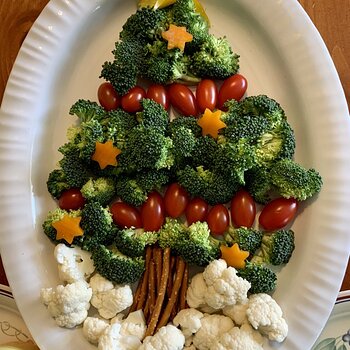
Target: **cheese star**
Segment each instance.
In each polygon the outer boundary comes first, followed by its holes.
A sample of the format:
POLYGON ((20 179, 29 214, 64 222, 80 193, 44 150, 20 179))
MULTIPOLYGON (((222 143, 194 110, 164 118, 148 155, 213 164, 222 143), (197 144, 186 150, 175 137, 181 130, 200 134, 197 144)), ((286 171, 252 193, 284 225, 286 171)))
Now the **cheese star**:
POLYGON ((99 163, 101 169, 105 169, 108 165, 115 166, 117 165, 117 161, 116 157, 121 153, 121 150, 114 146, 113 147, 113 142, 110 140, 104 143, 96 142, 96 145, 94 154, 93 154, 91 159, 99 163))
POLYGON ((245 261, 248 257, 249 256, 249 252, 241 250, 240 249, 237 243, 236 243, 231 246, 233 247, 229 247, 222 245, 220 247, 221 253, 221 257, 225 260, 228 266, 232 266, 232 267, 240 269, 245 267, 245 261))
POLYGON ((202 117, 197 121, 197 123, 202 129, 202 134, 203 136, 207 135, 211 135, 213 138, 217 139, 218 137, 218 131, 221 129, 226 127, 226 124, 220 119, 222 112, 221 110, 217 110, 213 112, 207 108, 206 108, 204 113, 202 117))
POLYGON ((67 243, 71 244, 73 241, 74 237, 82 236, 84 233, 81 227, 80 226, 81 217, 72 217, 68 215, 64 215, 62 219, 52 223, 52 225, 56 230, 57 231, 56 236, 56 240, 59 240, 64 239, 67 243))
POLYGON ((186 27, 179 27, 175 25, 171 24, 170 23, 169 29, 166 31, 162 32, 162 37, 169 42, 167 47, 169 50, 174 48, 178 48, 182 51, 184 51, 185 45, 187 42, 191 42, 193 40, 193 36, 189 33, 187 32, 186 27))

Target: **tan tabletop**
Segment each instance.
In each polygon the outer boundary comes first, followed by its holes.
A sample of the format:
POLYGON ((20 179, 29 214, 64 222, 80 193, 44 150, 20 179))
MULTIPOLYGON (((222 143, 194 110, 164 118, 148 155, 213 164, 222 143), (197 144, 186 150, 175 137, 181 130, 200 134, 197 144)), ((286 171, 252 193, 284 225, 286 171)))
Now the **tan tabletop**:
MULTIPOLYGON (((337 68, 347 99, 349 106, 350 102, 350 0, 300 0, 300 2, 320 32, 325 42, 337 68)), ((31 26, 43 8, 48 2, 48 0, 0 0, 0 51, 1 55, 0 66, 0 102, 2 99, 7 80, 18 51, 25 37, 31 26)), ((350 264, 349 266, 342 285, 341 290, 345 290, 350 289, 350 264)), ((0 259, 0 284, 8 284, 4 270, 0 259)), ((284 0, 287 1, 295 1, 293 0, 284 0)))

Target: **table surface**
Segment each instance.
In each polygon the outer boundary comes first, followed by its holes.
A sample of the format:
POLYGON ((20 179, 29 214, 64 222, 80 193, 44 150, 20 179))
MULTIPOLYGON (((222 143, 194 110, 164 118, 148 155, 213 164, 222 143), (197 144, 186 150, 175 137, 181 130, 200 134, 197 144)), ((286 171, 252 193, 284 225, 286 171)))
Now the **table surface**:
MULTIPOLYGON (((300 2, 320 32, 325 42, 332 57, 340 77, 349 106, 350 104, 350 0, 300 0, 300 2)), ((17 54, 24 39, 31 26, 43 8, 48 2, 48 0, 0 0, 0 50, 1 54, 0 67, 0 102, 2 99, 8 77, 17 54)), ((350 266, 349 264, 340 290, 345 290, 350 289, 350 266)), ((0 256, 0 284, 8 284, 3 268, 0 256)))

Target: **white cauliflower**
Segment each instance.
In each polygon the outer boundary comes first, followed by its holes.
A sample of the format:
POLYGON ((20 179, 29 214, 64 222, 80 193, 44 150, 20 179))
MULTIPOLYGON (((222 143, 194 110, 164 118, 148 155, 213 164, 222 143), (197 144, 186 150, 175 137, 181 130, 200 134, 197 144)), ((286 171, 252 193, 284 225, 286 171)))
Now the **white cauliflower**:
POLYGON ((199 308, 206 305, 205 298, 205 296, 207 292, 207 286, 203 277, 203 273, 197 273, 191 280, 191 282, 187 290, 186 298, 188 305, 192 308, 199 308))
POLYGON ((248 325, 245 325, 240 328, 238 327, 234 327, 226 333, 222 334, 216 343, 211 346, 210 350, 229 350, 233 349, 238 350, 263 350, 261 343, 261 339, 259 340, 255 339, 258 337, 254 334, 254 330, 248 325))
POLYGON ((210 286, 214 284, 216 280, 221 278, 222 273, 227 269, 227 265, 226 261, 222 259, 218 259, 213 261, 207 266, 203 272, 203 277, 205 281, 207 286, 210 286))
POLYGON ((91 253, 85 251, 78 247, 68 247, 64 244, 59 244, 55 246, 54 254, 55 258, 58 264, 58 268, 59 278, 64 282, 73 283, 79 280, 86 280, 93 273, 95 269, 91 257, 91 253))
POLYGON ((132 305, 133 300, 133 296, 131 288, 129 285, 115 285, 100 275, 96 273, 90 280, 90 286, 91 286, 93 295, 92 296, 91 303, 98 311, 101 316, 106 319, 110 319, 114 317, 119 313, 127 308, 132 305))
POLYGON ((249 323, 246 312, 248 308, 248 300, 246 303, 242 304, 236 304, 228 306, 225 306, 222 311, 223 311, 223 314, 229 317, 233 320, 236 325, 240 326, 244 324, 248 324, 249 323))
POLYGON ((127 317, 127 318, 122 321, 120 333, 124 336, 129 335, 133 335, 137 337, 140 341, 144 338, 147 327, 144 315, 142 310, 137 310, 137 311, 130 313, 127 317))
POLYGON ((87 317, 84 322, 83 327, 83 334, 86 339, 91 343, 94 344, 98 344, 99 339, 105 330, 106 330, 109 325, 108 321, 95 317, 87 317))
POLYGON ((153 336, 149 336, 144 339, 143 343, 138 350, 182 350, 184 346, 185 342, 185 337, 179 329, 172 325, 168 325, 160 328, 153 336))
POLYGON ((246 313, 249 321, 253 328, 259 330, 262 334, 267 336, 270 340, 274 341, 281 342, 285 339, 288 333, 288 326, 283 316, 282 310, 275 300, 269 295, 264 293, 257 294, 250 295, 248 307, 246 313))
POLYGON ((173 319, 173 324, 178 327, 179 326, 186 339, 190 337, 200 329, 201 325, 201 320, 204 316, 203 313, 193 308, 182 309, 173 319))
POLYGON ((233 328, 234 324, 232 320, 228 317, 221 315, 205 315, 201 320, 201 327, 196 333, 193 338, 193 344, 197 349, 202 350, 208 350, 217 342, 221 335, 227 332, 233 328))
POLYGON ((90 306, 90 300, 92 296, 92 291, 87 282, 82 280, 69 284, 65 285, 67 286, 59 285, 55 289, 51 288, 43 288, 41 291, 41 299, 44 304, 46 304, 51 315, 55 320, 58 326, 68 328, 72 328, 84 322, 87 317, 90 306))

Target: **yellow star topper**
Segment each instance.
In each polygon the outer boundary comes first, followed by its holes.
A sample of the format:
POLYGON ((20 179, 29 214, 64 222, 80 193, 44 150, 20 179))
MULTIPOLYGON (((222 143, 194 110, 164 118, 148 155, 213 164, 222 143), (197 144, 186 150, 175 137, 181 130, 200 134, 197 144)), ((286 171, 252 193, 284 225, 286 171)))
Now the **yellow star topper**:
POLYGON ((121 150, 114 146, 112 141, 110 140, 104 143, 96 142, 94 155, 93 154, 91 159, 99 163, 101 169, 105 169, 108 165, 115 166, 117 165, 117 157, 121 152, 121 150))
POLYGON ((221 117, 222 112, 221 110, 217 110, 213 112, 207 108, 206 108, 204 113, 202 117, 197 121, 197 123, 202 129, 202 136, 209 135, 216 139, 218 138, 218 134, 219 130, 226 127, 226 124, 220 119, 221 117))
POLYGON ((64 215, 62 219, 52 223, 52 225, 56 230, 57 231, 56 236, 56 240, 59 240, 64 239, 67 243, 71 244, 73 241, 75 237, 82 236, 84 233, 81 227, 80 226, 81 217, 72 217, 68 215, 64 215))
POLYGON ((178 48, 182 51, 184 51, 185 45, 187 42, 191 42, 193 40, 193 36, 189 33, 187 32, 186 27, 179 27, 175 25, 171 24, 170 23, 169 29, 166 31, 162 32, 162 36, 167 42, 168 40, 168 45, 167 47, 169 50, 174 48, 178 48))
POLYGON ((221 252, 221 256, 226 262, 228 266, 231 266, 235 268, 240 269, 245 267, 245 260, 248 258, 250 253, 246 251, 240 250, 240 249, 237 243, 236 243, 229 247, 222 245, 220 247, 221 252))

